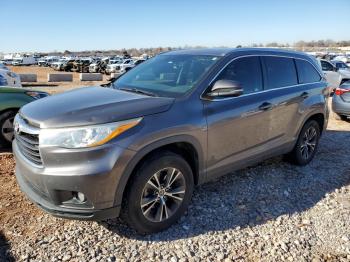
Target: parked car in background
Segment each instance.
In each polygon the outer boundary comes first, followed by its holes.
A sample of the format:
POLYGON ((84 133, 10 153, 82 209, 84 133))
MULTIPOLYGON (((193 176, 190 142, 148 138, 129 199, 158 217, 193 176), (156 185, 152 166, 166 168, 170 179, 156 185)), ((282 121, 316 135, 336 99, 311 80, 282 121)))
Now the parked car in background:
MULTIPOLYGON (((54 62, 51 64, 51 68, 52 68, 57 71, 71 71, 66 69, 68 69, 67 63, 68 65, 68 63, 72 63, 76 60, 72 59, 67 58, 63 59, 58 60, 60 61, 54 62)), ((70 68, 71 69, 73 66, 70 67, 70 68)))
POLYGON ((37 59, 32 56, 24 56, 22 57, 17 57, 13 59, 12 64, 12 65, 17 66, 29 65, 33 65, 37 64, 37 59))
POLYGON ((350 61, 349 57, 344 55, 340 55, 342 56, 337 56, 332 59, 333 60, 341 61, 345 63, 349 63, 350 61))
POLYGON ((89 65, 89 72, 92 73, 105 73, 106 71, 107 66, 109 63, 109 58, 104 58, 100 60, 94 62, 89 65))
POLYGON ((145 61, 144 59, 137 59, 139 60, 134 60, 134 62, 133 63, 125 64, 120 65, 120 69, 119 69, 118 73, 123 74, 130 70, 131 69, 145 61))
POLYGON ((43 92, 32 91, 21 88, 5 87, 1 79, 1 74, 0 77, 0 144, 3 146, 10 146, 12 142, 14 135, 13 121, 16 114, 21 107, 26 104, 41 98, 48 96, 48 94, 43 92))
POLYGON ((42 57, 43 58, 39 58, 37 63, 39 67, 40 66, 47 66, 47 62, 46 58, 42 57))
POLYGON ((48 67, 46 66, 51 66, 52 63, 59 61, 60 58, 55 56, 49 56, 47 57, 46 57, 39 59, 37 63, 39 66, 43 66, 48 67))
POLYGON ((7 86, 16 87, 20 87, 22 86, 21 81, 19 75, 7 69, 0 69, 0 75, 1 79, 0 86, 7 86))
POLYGON ((5 59, 1 60, 1 63, 5 65, 12 65, 12 59, 5 59))
POLYGON ((73 62, 71 70, 72 72, 87 73, 89 72, 89 66, 92 62, 92 59, 90 58, 80 58, 82 59, 77 59, 73 62))
POLYGON ((67 62, 61 65, 61 69, 59 70, 67 72, 71 72, 73 67, 74 67, 74 62, 75 64, 76 59, 68 59, 70 60, 66 61, 67 62))
POLYGON ((345 73, 346 73, 350 72, 350 68, 347 64, 342 61, 336 60, 332 60, 331 63, 340 71, 344 71, 345 69, 345 73))
POLYGON ((335 90, 332 101, 332 107, 333 111, 337 114, 338 118, 342 120, 345 120, 350 118, 350 81, 343 83, 340 87, 335 90))
POLYGON ((119 63, 118 64, 123 62, 124 59, 122 57, 116 56, 117 57, 113 57, 109 58, 109 62, 107 63, 111 64, 115 64, 119 63))
POLYGON ((333 89, 338 88, 341 84, 350 80, 350 73, 349 71, 339 70, 334 64, 329 61, 325 60, 320 60, 322 70, 325 76, 327 81, 333 89))
POLYGON ((24 106, 16 116, 14 125, 18 126, 13 146, 16 163, 16 176, 20 187, 32 201, 48 212, 66 218, 101 220, 122 215, 124 221, 141 233, 152 233, 166 229, 178 220, 189 206, 194 186, 209 180, 276 155, 285 154, 290 161, 298 165, 307 165, 315 156, 321 135, 327 126, 329 89, 320 67, 315 59, 302 53, 282 50, 237 48, 233 49, 203 49, 171 51, 152 58, 119 77, 110 88, 93 87, 80 89, 53 96, 24 106))
POLYGON ((114 73, 118 73, 121 69, 134 64, 134 60, 132 59, 126 59, 119 63, 111 64, 107 65, 106 72, 108 74, 114 73))

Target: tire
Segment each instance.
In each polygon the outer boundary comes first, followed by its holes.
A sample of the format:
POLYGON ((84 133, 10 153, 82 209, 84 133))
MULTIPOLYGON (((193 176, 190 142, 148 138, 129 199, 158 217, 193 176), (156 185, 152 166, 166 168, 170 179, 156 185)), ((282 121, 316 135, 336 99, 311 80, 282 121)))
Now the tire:
POLYGON ((13 138, 13 121, 15 116, 17 112, 15 111, 9 111, 2 113, 0 116, 0 143, 2 146, 9 147, 11 146, 13 138))
POLYGON ((310 163, 312 159, 313 159, 318 148, 320 136, 320 127, 318 123, 314 120, 308 120, 304 125, 300 133, 296 144, 292 152, 287 155, 287 159, 292 163, 300 166, 304 166, 310 163), (308 141, 308 143, 305 142, 308 141))
POLYGON ((161 151, 156 155, 147 159, 136 171, 131 178, 130 182, 127 187, 125 196, 123 200, 122 211, 121 217, 129 226, 141 234, 146 234, 155 233, 166 229, 176 222, 184 213, 187 209, 192 197, 194 183, 192 170, 187 162, 180 156, 174 153, 165 151, 161 151), (170 185, 169 189, 167 189, 166 185, 170 185), (173 194, 169 192, 178 192, 173 194))

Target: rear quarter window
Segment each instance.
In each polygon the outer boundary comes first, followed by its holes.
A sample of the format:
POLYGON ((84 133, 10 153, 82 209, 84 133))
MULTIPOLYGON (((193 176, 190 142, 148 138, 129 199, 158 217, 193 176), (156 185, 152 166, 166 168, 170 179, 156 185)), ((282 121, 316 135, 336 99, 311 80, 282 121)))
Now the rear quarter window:
POLYGON ((279 57, 267 56, 262 58, 265 64, 266 76, 266 84, 265 89, 270 89, 279 88, 296 85, 298 84, 297 74, 293 58, 279 57))
POLYGON ((299 82, 301 84, 318 82, 321 80, 321 76, 320 75, 317 71, 308 61, 297 59, 295 59, 295 62, 297 67, 299 82))

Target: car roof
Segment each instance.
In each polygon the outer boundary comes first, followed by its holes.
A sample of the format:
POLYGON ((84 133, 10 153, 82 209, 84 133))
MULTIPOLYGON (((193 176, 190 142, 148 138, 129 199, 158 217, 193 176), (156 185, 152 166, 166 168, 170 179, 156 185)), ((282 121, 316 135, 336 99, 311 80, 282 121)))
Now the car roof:
POLYGON ((345 64, 343 61, 337 60, 333 60, 330 62, 334 63, 338 63, 345 64))
POLYGON ((236 53, 246 53, 253 54, 251 53, 261 54, 265 53, 266 54, 287 55, 292 56, 309 56, 305 53, 291 50, 272 48, 199 48, 197 49, 184 49, 171 51, 163 53, 161 54, 165 54, 167 55, 172 54, 177 55, 175 54, 184 55, 203 55, 220 56, 224 56, 236 53))

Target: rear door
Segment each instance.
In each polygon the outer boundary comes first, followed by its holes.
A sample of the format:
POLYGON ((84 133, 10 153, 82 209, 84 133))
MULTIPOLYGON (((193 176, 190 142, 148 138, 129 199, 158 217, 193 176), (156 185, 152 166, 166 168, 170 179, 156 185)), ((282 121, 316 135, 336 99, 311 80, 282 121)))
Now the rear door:
POLYGON ((339 73, 340 72, 334 71, 335 67, 329 62, 323 60, 319 61, 321 62, 322 71, 323 71, 327 81, 329 84, 333 89, 338 88, 341 82, 341 77, 339 73))
POLYGON ((278 146, 282 151, 289 146, 293 138, 291 136, 291 130, 294 130, 298 122, 299 116, 298 110, 301 102, 307 98, 308 94, 304 87, 299 86, 297 73, 294 59, 289 57, 273 56, 263 56, 262 59, 264 67, 265 90, 269 98, 269 102, 272 105, 269 111, 269 133, 268 131, 269 142, 266 146, 266 151, 275 150, 278 146))

